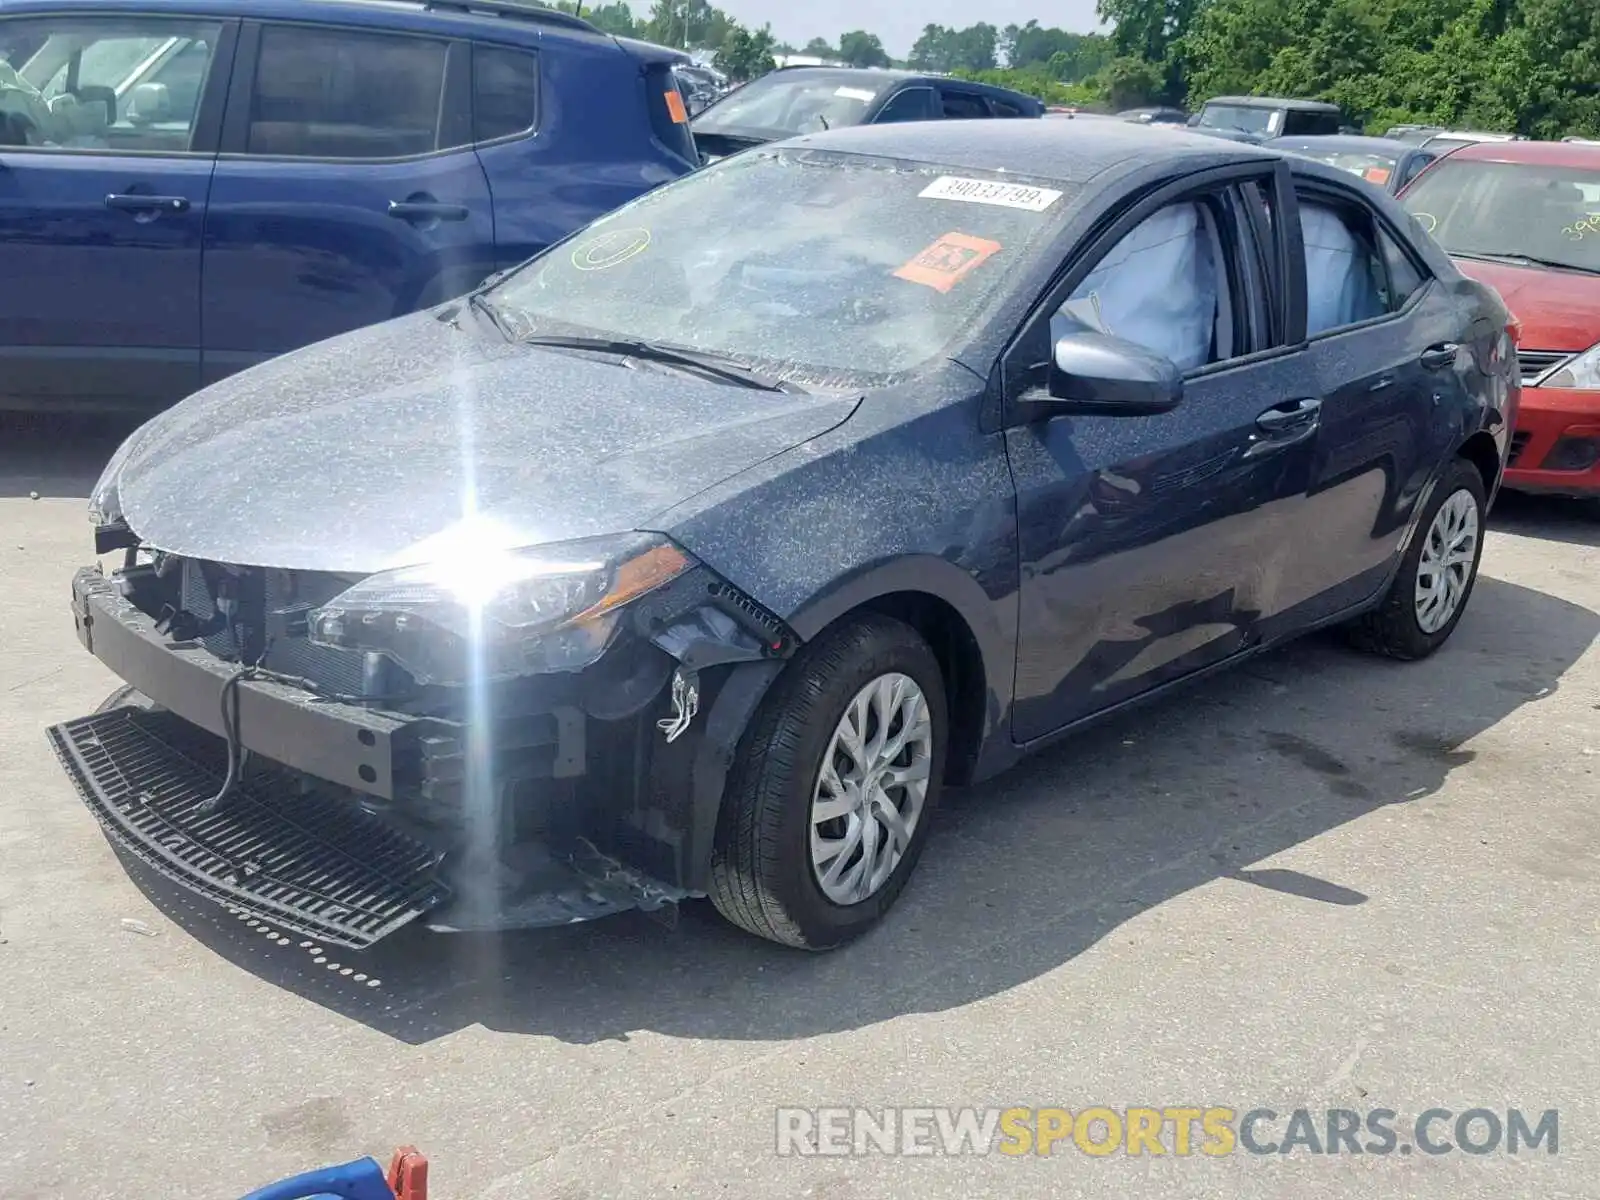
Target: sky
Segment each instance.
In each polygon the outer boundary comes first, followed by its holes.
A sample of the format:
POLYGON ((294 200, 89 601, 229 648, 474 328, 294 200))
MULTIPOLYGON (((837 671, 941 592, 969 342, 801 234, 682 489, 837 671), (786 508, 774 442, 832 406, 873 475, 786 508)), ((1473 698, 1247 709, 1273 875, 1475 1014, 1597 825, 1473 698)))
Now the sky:
POLYGON ((797 0, 716 0, 717 6, 745 25, 758 27, 769 22, 777 39, 800 47, 817 35, 836 43, 840 33, 861 28, 879 35, 887 51, 896 58, 904 58, 927 23, 963 28, 982 20, 1001 28, 1035 19, 1041 24, 1085 33, 1098 28, 1094 0, 989 0, 978 6, 970 0, 797 0))

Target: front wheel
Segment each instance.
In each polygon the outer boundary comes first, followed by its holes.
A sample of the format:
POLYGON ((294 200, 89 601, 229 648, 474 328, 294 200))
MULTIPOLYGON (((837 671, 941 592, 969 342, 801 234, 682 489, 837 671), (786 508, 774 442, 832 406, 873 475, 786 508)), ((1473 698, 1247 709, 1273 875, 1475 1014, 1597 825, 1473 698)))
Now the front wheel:
POLYGON ((893 619, 872 615, 849 621, 805 648, 789 666, 758 713, 728 780, 713 853, 711 899, 725 918, 752 933, 791 946, 814 950, 830 949, 860 934, 882 917, 898 897, 923 850, 939 794, 946 745, 947 711, 942 676, 935 656, 915 630, 893 619))
POLYGON ((1405 660, 1417 660, 1431 655, 1450 637, 1463 614, 1475 584, 1482 552, 1486 497, 1483 479, 1474 465, 1458 458, 1442 479, 1424 514, 1420 530, 1407 552, 1383 602, 1349 626, 1350 640, 1359 648, 1405 660))

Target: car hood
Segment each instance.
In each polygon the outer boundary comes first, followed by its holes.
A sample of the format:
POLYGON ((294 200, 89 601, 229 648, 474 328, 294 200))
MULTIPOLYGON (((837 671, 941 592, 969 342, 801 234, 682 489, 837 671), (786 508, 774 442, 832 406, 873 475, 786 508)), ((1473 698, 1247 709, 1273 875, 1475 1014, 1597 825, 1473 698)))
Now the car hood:
POLYGON ((1456 257, 1453 261, 1464 274, 1496 289, 1522 328, 1520 345, 1531 350, 1582 352, 1600 341, 1600 276, 1535 267, 1531 268, 1456 257))
POLYGON ((610 360, 517 345, 422 314, 353 333, 282 357, 205 389, 136 431, 101 481, 130 527, 146 544, 180 555, 255 566, 365 573, 427 559, 433 546, 467 521, 505 549, 649 528, 653 516, 762 461, 822 434, 848 417, 859 399, 756 391, 610 360))

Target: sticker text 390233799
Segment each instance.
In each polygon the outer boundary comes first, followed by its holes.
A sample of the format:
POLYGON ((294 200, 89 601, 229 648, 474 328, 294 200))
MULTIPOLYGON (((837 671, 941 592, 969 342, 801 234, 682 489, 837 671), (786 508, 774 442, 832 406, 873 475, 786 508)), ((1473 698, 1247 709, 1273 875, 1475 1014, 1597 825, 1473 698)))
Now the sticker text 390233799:
POLYGON ((1057 190, 1016 183, 948 176, 942 176, 919 192, 919 198, 976 203, 1040 213, 1044 212, 1061 198, 1062 193, 1057 190))

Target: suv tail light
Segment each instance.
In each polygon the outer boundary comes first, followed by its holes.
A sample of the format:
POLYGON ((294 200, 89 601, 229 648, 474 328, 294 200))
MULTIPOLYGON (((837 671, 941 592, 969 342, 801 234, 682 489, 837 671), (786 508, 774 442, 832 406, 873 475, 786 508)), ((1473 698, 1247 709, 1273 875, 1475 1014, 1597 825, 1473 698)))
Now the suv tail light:
POLYGON ((649 63, 645 68, 647 98, 654 135, 664 147, 690 164, 698 166, 701 160, 690 125, 687 106, 670 63, 649 63))

